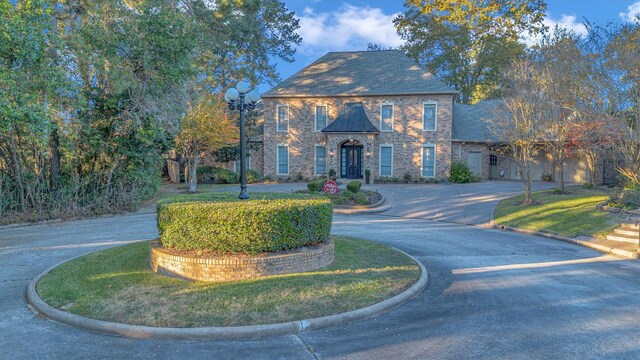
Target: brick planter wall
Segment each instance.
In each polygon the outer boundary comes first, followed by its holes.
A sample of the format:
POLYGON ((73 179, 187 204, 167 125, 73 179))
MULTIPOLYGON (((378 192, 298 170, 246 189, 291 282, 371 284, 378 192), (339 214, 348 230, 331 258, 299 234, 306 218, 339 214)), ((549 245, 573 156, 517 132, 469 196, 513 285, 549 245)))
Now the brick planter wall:
POLYGON ((218 282, 251 279, 267 276, 294 273, 317 269, 331 264, 334 259, 334 244, 331 238, 325 244, 313 247, 306 247, 284 254, 271 254, 253 257, 245 256, 232 256, 213 258, 191 257, 174 253, 170 250, 162 248, 160 242, 156 240, 150 242, 150 265, 152 270, 160 274, 189 280, 218 282))

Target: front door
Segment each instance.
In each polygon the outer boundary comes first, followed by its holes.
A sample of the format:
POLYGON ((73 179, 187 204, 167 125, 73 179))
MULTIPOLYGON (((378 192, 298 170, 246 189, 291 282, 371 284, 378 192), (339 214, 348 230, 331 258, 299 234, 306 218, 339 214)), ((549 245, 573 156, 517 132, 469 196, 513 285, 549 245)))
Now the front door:
POLYGON ((345 178, 354 179, 362 178, 362 145, 343 145, 341 149, 341 177, 345 178))

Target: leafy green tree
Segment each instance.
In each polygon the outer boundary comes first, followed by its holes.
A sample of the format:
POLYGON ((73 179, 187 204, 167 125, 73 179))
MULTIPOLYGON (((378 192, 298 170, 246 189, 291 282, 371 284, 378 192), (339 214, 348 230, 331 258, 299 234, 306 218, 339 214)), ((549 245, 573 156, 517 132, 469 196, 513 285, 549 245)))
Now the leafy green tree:
POLYGON ((238 130, 227 116, 226 111, 226 103, 220 94, 215 96, 209 96, 204 93, 197 103, 189 105, 181 123, 181 130, 176 139, 176 148, 187 160, 187 166, 189 174, 189 192, 197 192, 197 168, 203 158, 207 152, 214 151, 238 141, 238 130))
POLYGON ((402 48, 422 66, 449 85, 460 92, 459 101, 466 103, 473 103, 499 94, 502 72, 510 66, 512 60, 524 54, 525 46, 517 40, 525 32, 537 33, 543 29, 542 22, 546 6, 543 0, 474 0, 440 1, 407 0, 404 4, 406 11, 393 20, 398 32, 406 42, 402 48))
POLYGON ((7 176, 13 181, 7 189, 1 189, 4 206, 12 206, 11 201, 6 200, 13 189, 20 209, 24 212, 37 201, 36 195, 38 182, 45 179, 46 172, 43 166, 43 159, 46 155, 47 141, 51 128, 49 119, 55 112, 53 105, 66 84, 64 74, 48 55, 48 45, 57 43, 57 38, 51 30, 52 8, 44 1, 21 1, 14 5, 9 2, 0 2, 0 177, 7 176))

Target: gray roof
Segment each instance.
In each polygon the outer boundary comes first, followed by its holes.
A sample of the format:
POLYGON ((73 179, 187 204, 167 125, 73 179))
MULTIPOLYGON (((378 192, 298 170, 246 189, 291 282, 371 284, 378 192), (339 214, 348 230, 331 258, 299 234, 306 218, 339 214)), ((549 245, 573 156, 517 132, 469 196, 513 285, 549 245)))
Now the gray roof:
POLYGON ((497 99, 495 100, 488 100, 482 101, 474 105, 470 105, 454 103, 453 106, 452 140, 475 142, 498 141, 497 137, 490 131, 487 120, 495 116, 503 100, 497 99))
POLYGON ((351 133, 356 132, 375 133, 379 133, 379 130, 371 123, 366 114, 362 102, 355 102, 353 103, 346 103, 338 117, 321 131, 324 133, 331 133, 344 132, 351 133))
POLYGON ((265 93, 262 97, 344 96, 383 95, 434 94, 456 94, 457 92, 449 87, 434 76, 423 71, 414 61, 398 50, 378 51, 330 52, 265 93))

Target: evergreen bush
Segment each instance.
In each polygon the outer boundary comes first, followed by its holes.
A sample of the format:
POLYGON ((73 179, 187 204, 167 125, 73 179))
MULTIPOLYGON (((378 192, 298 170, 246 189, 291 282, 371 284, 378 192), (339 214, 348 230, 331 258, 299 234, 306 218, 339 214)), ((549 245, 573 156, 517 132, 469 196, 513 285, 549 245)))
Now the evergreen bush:
POLYGON ((176 196, 159 202, 157 206, 157 220, 162 246, 170 249, 193 251, 203 251, 218 254, 255 254, 265 252, 283 251, 325 242, 329 237, 333 213, 333 208, 329 198, 299 194, 253 193, 250 200, 239 200, 236 193, 207 193, 205 194, 176 196))
POLYGON ((466 163, 458 162, 452 162, 451 167, 451 173, 448 181, 455 183, 467 183, 471 181, 473 175, 466 163))

